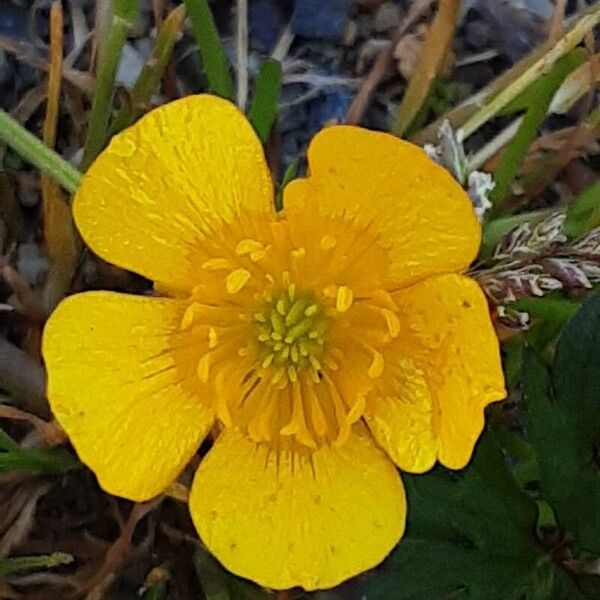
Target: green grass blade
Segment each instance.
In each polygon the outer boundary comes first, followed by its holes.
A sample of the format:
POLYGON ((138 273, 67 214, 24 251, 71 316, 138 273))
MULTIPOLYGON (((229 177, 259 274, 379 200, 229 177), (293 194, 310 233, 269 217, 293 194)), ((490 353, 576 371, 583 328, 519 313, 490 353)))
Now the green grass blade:
POLYGON ((81 174, 58 154, 47 146, 39 139, 30 133, 6 112, 0 109, 0 138, 6 143, 24 159, 38 168, 70 192, 74 192, 80 184, 81 174))
POLYGON ((46 474, 61 474, 77 467, 80 463, 64 448, 23 448, 18 444, 0 428, 0 473, 12 471, 46 474))
POLYGON ((506 148, 494 173, 496 186, 491 195, 495 213, 501 210, 503 202, 509 194, 511 185, 516 177, 525 157, 529 147, 537 135, 539 129, 546 117, 551 102, 554 95, 567 75, 575 68, 581 64, 585 58, 585 51, 576 50, 559 60, 551 72, 543 76, 531 85, 529 89, 525 91, 528 106, 522 123, 517 133, 506 148))
POLYGON ((595 228, 600 226, 600 183, 595 183, 587 188, 569 205, 563 229, 568 238, 575 239, 582 236, 595 228))
POLYGON ((107 142, 109 121, 112 108, 116 74, 123 47, 125 42, 127 31, 137 15, 138 7, 138 0, 114 0, 113 13, 105 43, 100 54, 96 83, 82 161, 80 167, 82 171, 86 170, 102 150, 107 142))
POLYGON ((207 0, 184 0, 203 62, 203 67, 208 83, 209 91, 224 98, 232 100, 234 95, 234 90, 228 62, 210 9, 207 0))
POLYGON ((129 102, 120 108, 111 126, 111 135, 117 133, 137 120, 147 109, 153 95, 157 90, 171 56, 177 37, 181 29, 185 15, 185 6, 181 5, 170 13, 163 23, 157 36, 155 45, 150 57, 144 66, 131 92, 129 102))
POLYGON ((73 560, 73 556, 69 554, 58 552, 48 555, 28 556, 0 559, 0 577, 4 577, 12 574, 34 569, 41 569, 52 568, 63 565, 70 564, 73 560))
POLYGON ((279 97, 281 89, 282 79, 282 72, 280 63, 272 59, 267 59, 262 65, 256 81, 254 95, 249 111, 249 118, 263 144, 267 141, 272 127, 277 115, 279 97))

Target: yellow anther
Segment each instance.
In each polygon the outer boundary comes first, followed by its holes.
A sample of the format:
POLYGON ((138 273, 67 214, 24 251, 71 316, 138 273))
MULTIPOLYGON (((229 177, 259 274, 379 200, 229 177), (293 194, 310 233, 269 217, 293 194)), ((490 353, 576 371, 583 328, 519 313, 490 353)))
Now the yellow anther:
POLYGON ((375 351, 373 359, 368 371, 368 376, 373 379, 377 378, 382 374, 384 367, 384 359, 381 353, 375 351))
POLYGON ((271 337, 274 340, 279 342, 282 341, 283 338, 281 334, 277 332, 272 332, 271 337))
POLYGON ((352 305, 354 296, 351 289, 345 286, 340 286, 337 291, 336 300, 336 310, 340 312, 346 312, 352 305))
POLYGON ((391 310, 383 308, 385 309, 381 309, 381 313, 384 317, 390 334, 394 338, 398 336, 400 331, 400 322, 398 317, 396 313, 391 310))
POLYGON ((218 342, 218 336, 215 328, 213 327, 209 327, 208 334, 208 345, 210 349, 212 349, 216 347, 218 342))
POLYGON ((210 366, 210 355, 205 353, 199 361, 197 367, 197 373, 198 377, 203 384, 208 382, 210 366))
POLYGON ((316 371, 320 371, 321 369, 321 365, 317 358, 312 355, 309 356, 309 361, 311 365, 316 371))
POLYGON ((182 319, 180 325, 181 330, 185 330, 189 328, 193 323, 195 315, 197 309, 196 305, 192 304, 185 311, 182 319))
POLYGON ((226 289, 229 294, 234 294, 240 291, 246 284, 251 277, 251 273, 245 269, 240 268, 233 271, 227 276, 226 281, 226 289))
POLYGON ((238 350, 238 356, 243 357, 247 356, 249 353, 249 348, 247 347, 243 347, 238 350))
POLYGON ((276 304, 276 308, 278 313, 282 316, 286 316, 287 312, 287 307, 286 303, 283 299, 279 299, 276 304))
POLYGON ((265 368, 269 367, 271 363, 272 363, 274 358, 274 354, 270 354, 263 360, 262 365, 262 367, 265 368))
POLYGON ((304 314, 306 317, 310 317, 314 315, 318 312, 319 308, 317 304, 313 304, 311 305, 305 309, 304 314))
POLYGON ((295 284, 290 284, 288 288, 288 296, 291 302, 292 301, 293 301, 295 296, 296 288, 295 284))
POLYGON ((293 362, 296 363, 299 361, 299 354, 298 349, 296 345, 295 345, 291 347, 290 351, 290 355, 293 362))
POLYGON ((280 368, 275 374, 272 379, 272 384, 276 384, 282 380, 285 376, 285 370, 284 368, 280 368))
POLYGON ((320 245, 320 247, 324 250, 328 250, 332 249, 337 245, 337 241, 333 236, 329 235, 326 235, 321 238, 320 245))
POLYGON ((253 315, 255 321, 262 323, 266 323, 267 319, 265 315, 262 313, 255 313, 254 316, 253 315))
POLYGON ((294 383, 298 381, 297 371, 296 369, 293 365, 289 365, 287 371, 289 379, 294 383))
POLYGON ((226 270, 231 269, 232 265, 227 259, 223 258, 214 258, 206 261, 202 264, 202 268, 206 270, 211 271, 226 270))
POLYGON ((241 255, 249 255, 250 259, 254 262, 258 261, 265 256, 266 250, 263 244, 256 240, 249 239, 245 239, 240 241, 237 245, 236 250, 236 254, 241 255))

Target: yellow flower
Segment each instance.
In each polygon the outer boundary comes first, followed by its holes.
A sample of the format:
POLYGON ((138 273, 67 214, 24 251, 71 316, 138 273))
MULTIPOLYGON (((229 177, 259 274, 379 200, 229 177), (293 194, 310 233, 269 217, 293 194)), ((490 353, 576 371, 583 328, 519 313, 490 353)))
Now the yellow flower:
POLYGON ((468 198, 457 183, 418 148, 387 134, 343 126, 328 127, 315 137, 308 152, 309 176, 285 187, 283 214, 274 212, 272 181, 259 140, 241 113, 229 102, 207 95, 188 97, 156 109, 115 138, 87 172, 74 200, 74 217, 84 239, 100 257, 153 280, 160 297, 141 297, 108 292, 90 292, 66 298, 49 320, 43 339, 50 405, 84 463, 92 469, 107 492, 141 502, 161 493, 181 472, 211 428, 219 435, 198 469, 191 491, 190 510, 202 541, 230 571, 272 588, 327 588, 379 563, 399 540, 404 530, 406 503, 398 468, 420 474, 438 461, 454 469, 466 465, 482 428, 484 406, 505 396, 498 347, 482 292, 474 282, 460 274, 476 256, 481 232, 468 198))

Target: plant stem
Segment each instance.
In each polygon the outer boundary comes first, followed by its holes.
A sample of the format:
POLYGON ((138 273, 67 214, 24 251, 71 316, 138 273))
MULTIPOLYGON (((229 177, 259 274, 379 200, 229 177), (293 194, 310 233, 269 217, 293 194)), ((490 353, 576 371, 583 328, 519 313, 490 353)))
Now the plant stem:
POLYGON ((112 104, 116 74, 123 46, 125 42, 127 30, 136 16, 138 8, 138 0, 114 0, 113 13, 105 43, 102 47, 99 62, 96 84, 82 161, 80 167, 82 171, 86 170, 101 151, 106 143, 109 120, 112 104))
POLYGON ((6 112, 0 109, 0 138, 12 148, 23 158, 38 168, 44 173, 51 177, 70 192, 75 192, 81 180, 81 173, 36 137, 30 133, 6 112))
POLYGON ((4 576, 26 570, 44 568, 50 568, 71 563, 74 557, 65 553, 57 552, 50 555, 29 556, 0 559, 0 576, 4 576))

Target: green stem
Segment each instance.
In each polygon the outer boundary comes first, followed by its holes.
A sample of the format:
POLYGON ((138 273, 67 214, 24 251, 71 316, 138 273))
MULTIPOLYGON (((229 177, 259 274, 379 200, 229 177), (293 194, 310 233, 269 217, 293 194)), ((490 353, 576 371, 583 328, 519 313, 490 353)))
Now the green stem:
POLYGON ((107 140, 108 125, 112 104, 116 74, 123 46, 125 42, 127 30, 135 18, 138 8, 138 0, 114 0, 113 13, 107 37, 100 54, 96 84, 82 161, 80 167, 82 171, 86 170, 102 150, 107 140))
POLYGON ((23 571, 32 569, 49 568, 69 564, 73 561, 73 557, 69 554, 56 552, 50 555, 28 556, 0 559, 0 577, 23 571))
POLYGON ((53 179, 70 192, 74 192, 80 184, 81 175, 78 171, 54 151, 48 147, 39 139, 30 133, 6 112, 0 109, 0 138, 5 142, 22 157, 53 179))

